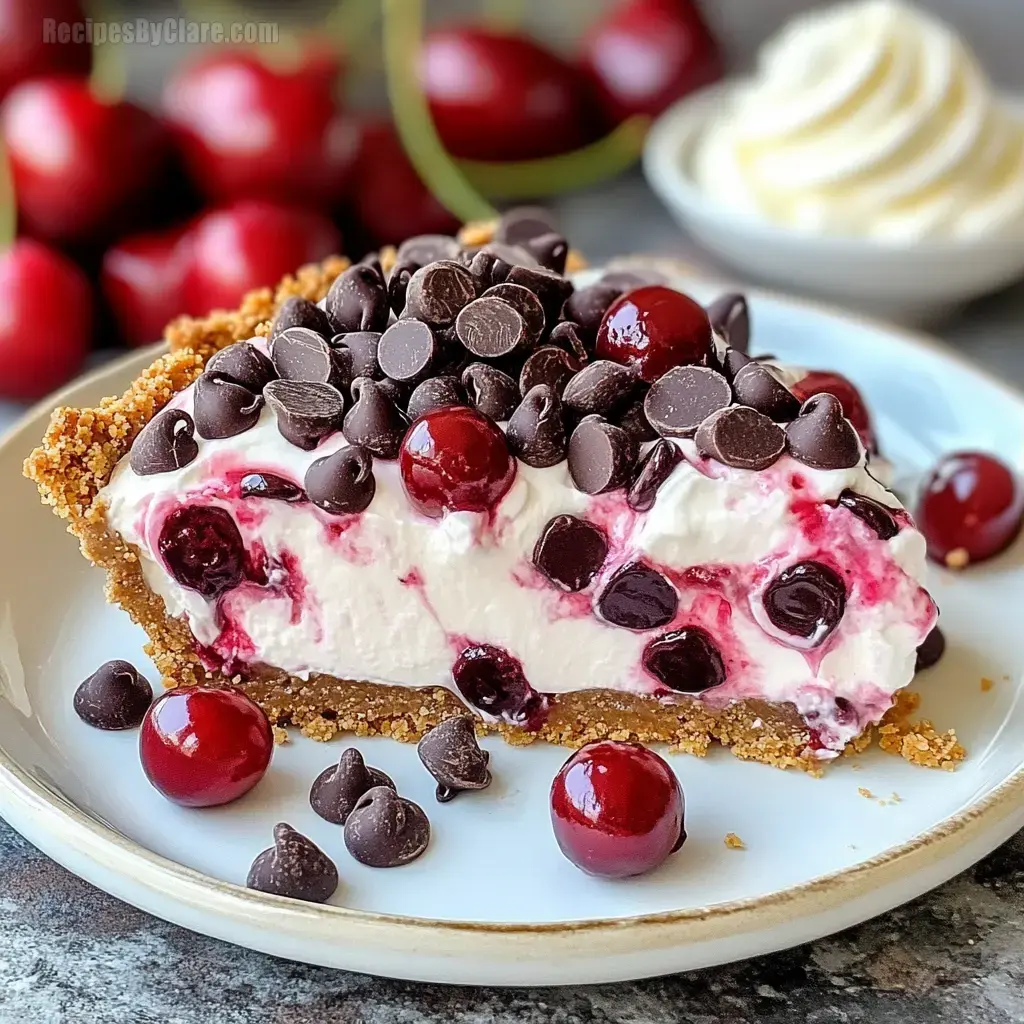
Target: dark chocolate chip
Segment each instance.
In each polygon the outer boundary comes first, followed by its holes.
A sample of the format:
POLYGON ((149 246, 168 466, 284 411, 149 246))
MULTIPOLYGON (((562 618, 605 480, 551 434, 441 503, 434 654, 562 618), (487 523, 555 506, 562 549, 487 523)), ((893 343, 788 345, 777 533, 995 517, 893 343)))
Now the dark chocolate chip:
POLYGON ((263 395, 257 394, 219 374, 206 372, 196 382, 193 395, 194 401, 193 414, 196 431, 203 438, 210 439, 231 437, 249 430, 258 422, 264 403, 263 395))
POLYGON ((856 430, 844 416, 840 402, 832 394, 822 393, 810 397, 801 406, 798 417, 785 428, 789 452, 795 459, 812 468, 826 470, 849 468, 856 466, 861 459, 861 448, 856 430))
POLYGON ((397 795, 392 789, 385 787, 374 787, 361 796, 345 822, 344 839, 349 852, 360 862, 369 866, 385 868, 403 865, 415 859, 426 850, 430 836, 430 825, 424 811, 416 804, 397 795))
POLYGON ((572 433, 568 449, 568 468, 575 486, 586 493, 596 494, 627 486, 630 480, 638 453, 637 444, 626 432, 596 415, 591 415, 584 418, 572 433))
POLYGON ((506 433, 509 446, 514 455, 529 466, 541 468, 555 465, 565 459, 568 445, 564 410, 558 393, 548 385, 541 384, 533 387, 524 397, 509 419, 506 433))
POLYGON ((411 262, 398 262, 392 269, 387 281, 389 306, 397 317, 405 310, 408 284, 413 274, 419 269, 422 264, 411 262))
POLYGON ((437 782, 436 797, 439 802, 448 802, 462 791, 484 789, 490 785, 491 775, 488 767, 489 753, 481 749, 476 738, 474 719, 466 715, 445 720, 427 732, 419 742, 417 749, 420 760, 437 782))
POLYGON ((543 207, 535 206, 519 206, 511 209, 502 214, 495 229, 495 241, 512 245, 521 245, 535 238, 553 232, 555 223, 553 215, 543 207))
POLYGON ((440 358, 440 345, 429 325, 417 320, 408 319, 395 322, 381 336, 378 349, 378 362, 386 376, 397 381, 413 384, 426 379, 440 358))
POLYGON ((838 503, 866 523, 882 541, 888 540, 897 535, 899 531, 899 525, 891 510, 881 503, 846 488, 839 496, 838 503))
POLYGON ((510 283, 522 285, 537 295, 545 312, 547 323, 554 324, 559 319, 559 315, 566 301, 573 293, 573 283, 565 277, 543 268, 519 265, 512 267, 506 279, 510 283))
POLYGON ((597 527, 572 515, 564 514, 552 518, 546 525, 533 551, 533 563, 544 576, 562 590, 569 592, 577 592, 585 588, 600 570, 608 554, 608 544, 604 533, 597 527))
POLYGON ((482 293, 494 284, 499 283, 500 274, 496 276, 495 269, 500 262, 507 276, 508 264, 503 263, 493 254, 483 249, 473 255, 468 265, 468 269, 475 282, 477 291, 482 293))
POLYGON ((745 366, 754 362, 750 357, 736 349, 727 349, 722 360, 722 371, 725 377, 730 381, 734 380, 738 372, 745 366))
POLYGON ((674 586, 660 573, 641 562, 626 564, 613 575, 598 598, 597 607, 602 618, 614 625, 638 631, 656 628, 670 622, 675 616, 678 606, 678 596, 674 586))
POLYGON ((364 446, 374 455, 383 459, 395 459, 408 424, 408 419, 388 396, 380 384, 367 378, 357 378, 352 385, 353 407, 345 414, 342 430, 345 437, 351 444, 364 446))
POLYGON ((943 633, 937 624, 918 648, 915 667, 915 672, 923 671, 934 666, 945 655, 946 641, 943 633))
POLYGON ((639 512, 647 512, 653 507, 659 489, 683 459, 682 452, 673 442, 665 439, 659 439, 652 447, 641 456, 627 494, 627 505, 639 512))
POLYGON ((378 332, 350 332, 345 334, 339 334, 332 338, 330 344, 339 354, 348 353, 347 361, 349 365, 352 380, 358 377, 369 377, 376 380, 384 376, 378 360, 379 341, 382 335, 378 332))
POLYGON ((240 497, 245 498, 262 498, 270 500, 282 500, 288 502, 294 502, 305 500, 305 494, 301 487, 286 479, 274 474, 264 472, 247 474, 240 480, 240 497))
POLYGON ((722 336, 730 347, 744 353, 749 351, 750 325, 749 309, 745 297, 737 293, 728 293, 719 297, 706 308, 713 329, 722 336))
POLYGON ((321 817, 334 824, 344 824, 359 798, 374 787, 396 788, 390 777, 378 769, 366 766, 360 751, 355 748, 348 748, 342 754, 337 764, 331 766, 320 773, 313 783, 309 795, 310 806, 321 817))
POLYGON ((458 241, 453 236, 436 234, 423 234, 410 237, 399 245, 396 256, 397 262, 416 263, 419 267, 440 260, 455 260, 459 258, 462 249, 458 241))
POLYGON ((381 392, 398 408, 403 411, 413 390, 412 386, 406 383, 393 380, 386 377, 379 381, 375 381, 381 392))
POLYGON ((129 459, 130 468, 139 476, 172 472, 190 464, 198 455, 199 448, 194 436, 195 425, 191 416, 182 409, 168 409, 159 413, 146 425, 133 442, 129 459))
POLYGON ((663 635, 651 641, 644 650, 642 662, 645 669, 663 684, 676 692, 691 693, 700 693, 725 682, 726 672, 721 654, 711 635, 700 627, 689 626, 663 635))
POLYGON ((548 343, 562 348, 577 359, 581 365, 587 362, 590 355, 581 335, 579 325, 572 321, 562 321, 553 327, 548 338, 548 343))
POLYGON ((375 493, 376 485, 372 469, 373 461, 371 452, 358 444, 352 444, 330 455, 315 461, 307 469, 304 480, 304 489, 310 501, 318 507, 333 515, 347 515, 360 513, 370 505, 375 493))
POLYGON ((534 344, 540 339, 545 327, 545 313, 540 301, 533 292, 523 286, 506 282, 495 285, 485 291, 481 298, 499 298, 506 302, 522 316, 527 330, 527 338, 525 344, 534 344))
POLYGON ((284 331, 293 327, 300 327, 312 330, 327 339, 336 334, 336 329, 325 311, 313 302, 299 296, 291 296, 282 303, 273 321, 270 336, 271 342, 284 331))
POLYGON ((339 883, 338 871, 332 860, 314 843, 284 822, 274 826, 274 846, 260 853, 251 864, 246 883, 248 888, 271 894, 314 903, 324 903, 335 893, 339 883))
POLYGON ((506 421, 512 416, 520 400, 519 392, 515 381, 508 375, 494 367, 480 362, 473 362, 463 370, 461 380, 470 404, 485 415, 497 422, 506 421))
POLYGON ((442 375, 424 381, 416 387, 409 399, 407 406, 407 413, 411 421, 430 411, 440 408, 467 405, 467 399, 459 378, 454 376, 442 375))
POLYGON ((254 393, 260 393, 268 382, 277 376, 271 361, 264 353, 248 342, 237 342, 222 349, 209 360, 206 366, 206 372, 215 373, 247 388, 254 393))
POLYGON ((807 561, 793 565, 779 574, 766 588, 763 598, 763 607, 771 623, 785 633, 802 638, 815 647, 823 643, 839 624, 845 609, 846 593, 843 581, 835 571, 819 562, 807 561))
POLYGON ((519 382, 520 393, 524 395, 538 384, 546 384, 552 387, 557 393, 562 394, 566 385, 581 369, 580 361, 559 346, 547 345, 535 350, 526 360, 520 373, 519 382))
POLYGON ((686 365, 673 368, 653 383, 645 398, 644 408, 648 421, 663 437, 692 437, 700 426, 709 416, 729 406, 732 400, 732 391, 727 380, 715 370, 703 366, 686 365))
POLYGON ((737 402, 755 409, 777 422, 788 422, 798 415, 800 408, 800 402, 784 384, 765 366, 756 362, 749 362, 734 375, 733 386, 737 402))
POLYGON ((733 406, 713 414, 700 425, 695 436, 696 447, 700 453, 730 467, 751 470, 763 470, 774 464, 785 451, 786 437, 783 429, 761 413, 747 407, 733 406))
POLYGON ((283 379, 316 383, 327 383, 340 390, 346 388, 352 379, 352 361, 350 357, 331 347, 322 335, 305 327, 292 327, 283 331, 271 342, 270 351, 272 361, 278 376, 283 379))
POLYGON ((605 313, 614 300, 624 292, 622 288, 605 281, 599 281, 586 287, 577 290, 566 300, 564 311, 565 318, 578 324, 580 334, 588 344, 592 345, 605 313))
POLYGON ((340 332, 372 331, 381 332, 386 327, 389 315, 388 292, 382 276, 371 266, 356 264, 343 271, 333 283, 327 295, 326 302, 327 311, 340 332))
POLYGON ((622 411, 612 417, 611 421, 625 431, 638 445, 649 441, 656 440, 659 436, 648 420, 644 408, 644 398, 636 398, 622 411))
POLYGON ((427 265, 414 273, 408 284, 406 303, 406 313, 431 325, 445 325, 454 322, 460 311, 476 297, 476 286, 472 274, 460 264, 451 260, 442 260, 427 265))
POLYGON ((153 693, 150 684, 131 663, 121 660, 113 660, 105 663, 81 683, 75 692, 73 700, 74 709, 79 718, 88 725, 105 730, 123 730, 136 727, 141 723, 153 699, 153 693))
POLYGON ((458 338, 469 352, 478 357, 496 359, 507 355, 528 344, 529 333, 522 315, 504 300, 496 297, 482 297, 469 303, 459 313, 455 325, 458 338))
POLYGON ((569 248, 567 240, 557 232, 550 232, 525 241, 525 246, 542 267, 560 275, 564 275, 569 248))
POLYGON ((344 401, 340 391, 328 384, 281 380, 274 380, 267 384, 264 394, 269 406, 276 413, 278 429, 282 436, 291 443, 305 450, 313 450, 322 439, 340 428, 344 411, 344 401))
POLYGON ((634 370, 621 364, 605 360, 597 360, 586 365, 566 384, 562 395, 564 404, 579 416, 594 414, 609 416, 624 409, 642 385, 642 380, 634 370))

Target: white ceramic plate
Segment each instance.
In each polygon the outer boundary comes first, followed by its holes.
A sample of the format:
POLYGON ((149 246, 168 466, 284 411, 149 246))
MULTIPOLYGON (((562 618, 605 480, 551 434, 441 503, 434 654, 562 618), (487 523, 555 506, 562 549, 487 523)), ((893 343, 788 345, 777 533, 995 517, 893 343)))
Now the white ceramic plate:
MULTIPOLYGON (((1023 546, 960 577, 935 571, 933 582, 951 649, 941 666, 920 679, 926 711, 941 726, 955 725, 971 756, 955 774, 920 769, 878 752, 837 764, 823 780, 738 761, 719 749, 703 760, 679 756, 671 761, 686 791, 689 840, 682 851, 651 876, 622 883, 585 877, 559 855, 548 824, 547 790, 566 751, 542 745, 517 750, 490 739, 495 785, 439 806, 412 747, 383 740, 357 740, 368 761, 391 773, 402 792, 428 808, 435 834, 427 854, 409 866, 382 872, 360 866, 346 854, 339 830, 314 816, 306 801, 310 780, 340 754, 344 741, 325 746, 298 737, 276 752, 271 770, 257 789, 230 807, 194 812, 171 806, 148 787, 137 761, 135 734, 104 734, 78 722, 70 700, 77 683, 104 660, 118 656, 141 663, 142 633, 102 600, 100 575, 83 562, 57 520, 38 506, 32 486, 20 478, 21 460, 43 432, 46 411, 33 412, 0 446, 0 682, 0 814, 45 852, 106 891, 186 927, 284 957, 402 978, 482 984, 566 984, 629 979, 728 961, 802 942, 858 922, 917 895, 963 869, 1024 825, 1024 715, 1016 700, 1024 655, 1018 618, 1024 599, 1023 546), (315 907, 253 893, 241 887, 253 856, 269 844, 272 825, 283 819, 307 833, 336 859, 343 882, 332 907, 315 907), (744 839, 746 851, 728 850, 722 840, 731 831, 744 839), (981 677, 995 681, 982 693, 981 677)), ((982 447, 1016 461, 1024 440, 1024 400, 928 341, 775 297, 752 296, 757 348, 803 364, 838 368, 865 388, 880 425, 882 445, 904 471, 917 471, 950 447, 982 447)), ((153 355, 141 352, 72 386, 60 401, 86 405, 122 388, 153 355)), ((691 291, 706 300, 715 289, 693 282, 691 291)))

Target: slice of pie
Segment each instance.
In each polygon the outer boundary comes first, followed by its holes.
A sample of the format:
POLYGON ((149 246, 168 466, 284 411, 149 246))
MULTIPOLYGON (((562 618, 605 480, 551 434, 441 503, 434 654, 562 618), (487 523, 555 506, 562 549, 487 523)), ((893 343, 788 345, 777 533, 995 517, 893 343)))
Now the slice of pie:
MULTIPOLYGON (((541 738, 574 746, 600 737, 661 741, 700 755, 717 739, 743 758, 813 768, 866 739, 914 675, 916 651, 936 625, 936 607, 923 587, 924 541, 895 496, 870 474, 865 447, 831 395, 797 400, 782 369, 746 355, 747 310, 740 296, 726 297, 708 313, 657 275, 621 272, 566 278, 564 239, 521 220, 456 238, 421 237, 354 267, 335 259, 248 297, 238 312, 172 324, 169 349, 121 396, 90 410, 60 409, 25 470, 108 578, 107 594, 147 631, 151 656, 169 684, 240 685, 281 725, 294 725, 320 739, 345 731, 411 740, 468 705, 513 744, 541 738)), ((948 765, 963 755, 954 737, 929 733, 921 760, 948 765)))

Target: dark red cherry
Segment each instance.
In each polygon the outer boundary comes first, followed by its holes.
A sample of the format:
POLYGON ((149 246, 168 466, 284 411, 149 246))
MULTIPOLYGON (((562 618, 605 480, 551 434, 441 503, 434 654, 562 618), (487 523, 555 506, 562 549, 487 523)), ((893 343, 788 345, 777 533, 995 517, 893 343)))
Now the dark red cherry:
POLYGON ((691 626, 669 632, 651 641, 644 650, 643 665, 646 670, 666 686, 678 692, 699 693, 722 683, 726 677, 726 671, 720 651, 710 634, 700 627, 691 626))
POLYGON ((607 740, 587 745, 572 755, 554 779, 550 794, 552 827, 560 850, 572 863, 588 873, 615 879, 640 874, 654 869, 685 842, 683 792, 670 766, 654 752, 635 744, 607 740))
POLYGON ((598 330, 596 349, 597 358, 609 360, 637 368, 644 380, 654 382, 673 367, 690 364, 706 364, 712 349, 712 333, 709 318, 703 306, 684 294, 662 285, 649 285, 632 290, 614 300, 607 310, 598 330))
POLYGON ((992 456, 977 452, 961 452, 948 455, 939 462, 925 481, 915 520, 927 543, 928 554, 934 561, 956 568, 990 558, 1007 548, 1020 532, 1024 510, 1024 490, 1018 477, 1008 466, 992 456))
POLYGON ((80 0, 0 0, 0 100, 15 85, 28 78, 54 74, 66 74, 86 78, 90 72, 92 61, 92 48, 85 34, 86 18, 80 0))
POLYGON ((820 646, 839 624, 845 610, 846 594, 844 582, 837 573, 827 566, 815 561, 806 561, 794 565, 781 572, 766 588, 763 599, 764 609, 771 622, 781 631, 804 640, 811 646, 820 646))
POLYGON ((444 407, 427 413, 413 424, 404 438, 399 455, 399 463, 403 486, 412 505, 425 515, 438 519, 450 511, 486 512, 494 508, 511 486, 516 474, 516 464, 508 449, 504 435, 494 422, 475 410, 467 407, 444 407))
POLYGON ((841 404, 844 414, 857 431, 866 449, 870 452, 878 452, 872 421, 865 402, 856 386, 844 376, 834 371, 811 370, 801 379, 791 386, 791 390, 801 402, 817 394, 826 393, 833 395, 841 404))
POLYGON ((537 711, 542 700, 525 677, 521 663, 502 647, 486 644, 470 646, 461 652, 452 669, 453 678, 460 693, 472 706, 488 714, 519 722, 526 721, 537 711))
POLYGON ((244 577, 245 551, 240 533, 231 515, 222 508, 194 505, 177 508, 165 520, 158 543, 160 553, 177 582, 209 599, 214 599, 238 585, 244 577))

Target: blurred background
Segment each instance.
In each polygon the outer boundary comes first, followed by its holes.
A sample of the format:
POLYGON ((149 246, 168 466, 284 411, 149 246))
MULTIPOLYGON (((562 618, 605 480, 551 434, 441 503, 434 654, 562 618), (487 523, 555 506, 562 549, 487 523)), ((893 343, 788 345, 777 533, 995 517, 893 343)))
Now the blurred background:
MULTIPOLYGON (((755 72, 761 110, 788 113, 844 84, 826 118, 852 117, 841 138, 858 160, 875 135, 859 134, 868 115, 882 135, 903 115, 913 172, 928 164, 929 217, 937 188, 944 205, 927 224, 900 216, 865 201, 847 237, 831 212, 867 195, 878 204, 878 176, 813 184, 787 194, 785 216, 761 188, 761 156, 783 154, 797 182, 808 165, 807 135, 835 129, 834 123, 795 123, 748 157, 750 111, 736 113, 726 92, 699 108, 700 91, 753 73, 763 44, 794 17, 829 5, 795 0, 346 0, 144 3, 78 0, 0 0, 0 132, 4 144, 0 236, 0 426, 19 408, 113 351, 154 341, 172 316, 234 306, 245 291, 336 250, 357 257, 410 235, 454 231, 459 223, 526 200, 553 207, 570 242, 594 263, 631 251, 682 257, 699 270, 741 282, 760 279, 794 293, 826 294, 852 307, 937 323, 939 332, 1016 380, 1024 382, 1024 362, 1015 353, 1024 316, 1024 233, 1014 204, 1024 183, 1014 159, 1024 153, 1024 122, 992 113, 1001 96, 1024 96, 1024 4, 1019 0, 921 0, 914 9, 870 2, 791 39, 776 66, 755 72), (675 125, 663 127, 669 155, 660 173, 640 161, 652 124, 679 102, 701 110, 701 130, 722 122, 724 146, 737 161, 708 185, 691 179, 675 125), (935 302, 925 286, 969 265, 977 277, 947 304, 935 302), (937 90, 928 138, 911 138, 919 96, 912 76, 937 90), (889 259, 901 272, 884 272, 884 296, 867 279, 889 259), (949 29, 946 51, 929 33, 931 14, 949 29), (881 95, 901 67, 908 76, 903 94, 881 95), (973 90, 975 66, 983 71, 984 96, 973 90), (823 283, 815 269, 827 264, 837 281, 823 283)), ((886 188, 896 179, 893 150, 879 158, 886 188)), ((822 134, 815 161, 833 140, 822 134)))

